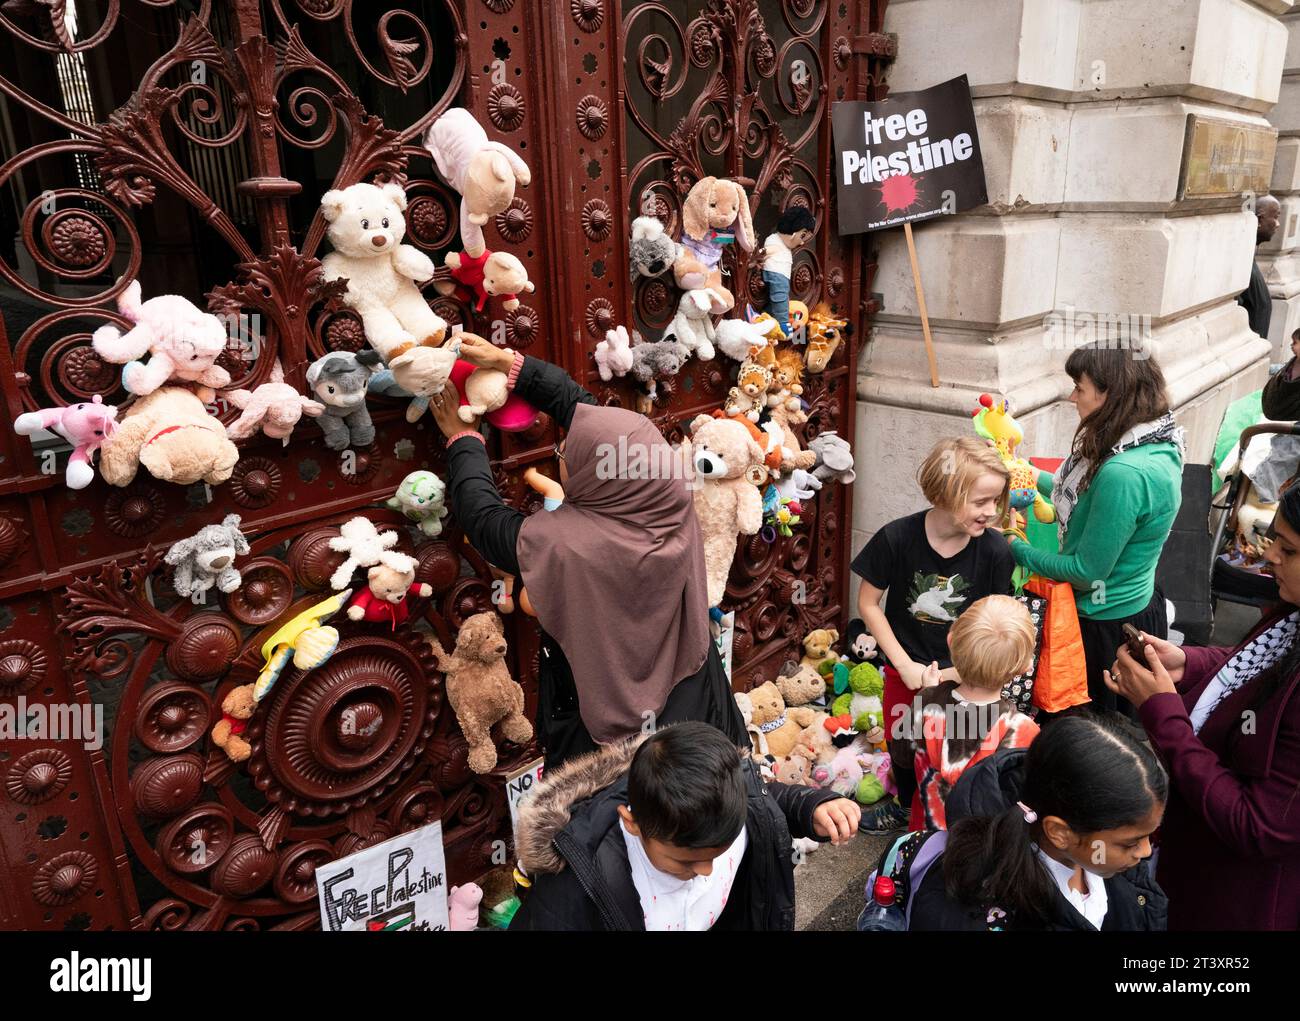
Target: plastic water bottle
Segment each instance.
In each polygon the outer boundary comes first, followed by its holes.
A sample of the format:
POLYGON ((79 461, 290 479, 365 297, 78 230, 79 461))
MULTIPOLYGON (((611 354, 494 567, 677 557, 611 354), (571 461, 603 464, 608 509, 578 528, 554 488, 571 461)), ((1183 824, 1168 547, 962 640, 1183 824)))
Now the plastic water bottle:
POLYGON ((862 931, 906 931, 906 923, 905 914, 901 906, 896 903, 896 893, 894 881, 889 876, 878 876, 875 881, 870 899, 859 916, 857 922, 857 930, 862 931))

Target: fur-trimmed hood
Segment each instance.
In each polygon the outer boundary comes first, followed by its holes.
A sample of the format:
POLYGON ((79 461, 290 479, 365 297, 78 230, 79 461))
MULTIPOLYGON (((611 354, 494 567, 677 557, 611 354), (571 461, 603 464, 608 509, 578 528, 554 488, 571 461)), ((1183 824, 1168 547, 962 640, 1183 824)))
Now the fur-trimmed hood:
POLYGON ((636 750, 648 735, 640 735, 622 742, 608 745, 566 763, 552 774, 547 774, 528 799, 520 806, 515 833, 516 850, 520 862, 528 873, 558 873, 565 868, 565 860, 554 844, 555 838, 572 820, 574 806, 593 797, 626 775, 636 750))

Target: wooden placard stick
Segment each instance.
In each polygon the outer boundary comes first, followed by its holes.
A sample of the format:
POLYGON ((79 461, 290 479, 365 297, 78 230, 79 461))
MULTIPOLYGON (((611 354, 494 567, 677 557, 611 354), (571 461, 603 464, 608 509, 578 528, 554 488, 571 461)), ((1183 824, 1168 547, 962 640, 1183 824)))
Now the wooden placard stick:
POLYGON ((904 226, 914 284, 915 288, 929 366, 932 387, 939 388, 939 380, 936 357, 932 339, 914 239, 911 223, 905 221, 904 226))

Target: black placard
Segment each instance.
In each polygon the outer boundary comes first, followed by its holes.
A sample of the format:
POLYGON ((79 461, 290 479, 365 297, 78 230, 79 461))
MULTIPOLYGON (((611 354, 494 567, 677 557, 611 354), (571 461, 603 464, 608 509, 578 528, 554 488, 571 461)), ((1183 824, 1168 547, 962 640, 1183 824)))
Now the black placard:
POLYGON ((920 92, 897 94, 878 102, 838 102, 832 106, 840 235, 868 232, 962 211, 987 203, 987 194, 977 128, 967 79, 964 75, 920 92))

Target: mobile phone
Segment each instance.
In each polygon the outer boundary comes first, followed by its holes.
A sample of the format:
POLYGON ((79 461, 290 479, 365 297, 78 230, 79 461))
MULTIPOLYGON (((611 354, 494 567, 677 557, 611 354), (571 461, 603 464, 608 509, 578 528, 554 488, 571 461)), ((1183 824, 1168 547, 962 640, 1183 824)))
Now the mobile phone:
POLYGON ((1126 638, 1126 643, 1131 655, 1141 663, 1146 663, 1145 650, 1145 644, 1140 633, 1133 625, 1126 623, 1121 626, 1126 638))

